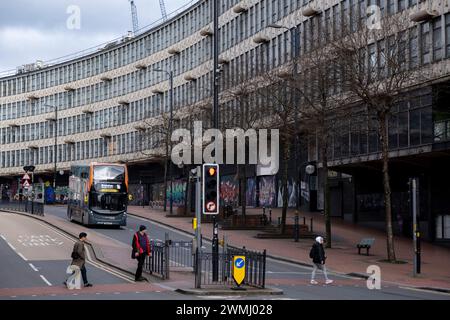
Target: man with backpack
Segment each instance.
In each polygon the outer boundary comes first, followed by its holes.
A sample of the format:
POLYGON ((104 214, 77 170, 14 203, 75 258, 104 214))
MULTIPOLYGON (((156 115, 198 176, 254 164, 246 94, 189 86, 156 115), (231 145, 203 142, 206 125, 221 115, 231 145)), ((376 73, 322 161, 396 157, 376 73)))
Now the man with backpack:
POLYGON ((146 228, 143 224, 139 227, 139 231, 134 234, 132 242, 132 259, 137 259, 138 265, 135 276, 135 282, 142 281, 147 281, 142 275, 142 271, 145 260, 147 256, 150 256, 150 242, 146 233, 146 228))
POLYGON ((325 265, 326 255, 323 246, 324 239, 320 236, 316 238, 314 243, 310 251, 310 257, 313 261, 313 268, 311 280, 311 284, 319 284, 317 283, 319 282, 315 281, 315 277, 316 273, 319 269, 323 271, 326 282, 324 283, 329 284, 333 283, 333 280, 330 280, 328 277, 325 265))

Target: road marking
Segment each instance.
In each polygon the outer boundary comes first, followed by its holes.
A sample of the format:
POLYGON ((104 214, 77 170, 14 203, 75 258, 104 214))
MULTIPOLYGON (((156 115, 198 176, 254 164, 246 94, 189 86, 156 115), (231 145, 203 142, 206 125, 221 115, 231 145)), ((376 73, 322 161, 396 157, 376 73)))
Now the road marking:
POLYGON ((38 272, 38 270, 33 264, 29 263, 29 265, 34 271, 38 272))
POLYGON ((18 252, 17 253, 24 261, 28 261, 28 259, 22 254, 18 252))
POLYGON ((49 286, 53 286, 52 285, 43 275, 40 275, 41 279, 49 286))
POLYGON ((12 250, 16 251, 16 248, 8 242, 7 243, 11 248, 12 250))
MULTIPOLYGON (((87 263, 99 269, 109 273, 130 283, 134 283, 134 282, 131 276, 124 275, 115 270, 112 269, 92 260, 89 250, 86 250, 87 256, 87 263)), ((51 230, 62 237, 63 237, 69 240, 73 243, 75 243, 74 239, 56 229, 51 226, 43 224, 38 222, 40 225, 51 230)))
POLYGON ((2 235, 0 235, 1 238, 5 241, 7 241, 5 237, 2 235))

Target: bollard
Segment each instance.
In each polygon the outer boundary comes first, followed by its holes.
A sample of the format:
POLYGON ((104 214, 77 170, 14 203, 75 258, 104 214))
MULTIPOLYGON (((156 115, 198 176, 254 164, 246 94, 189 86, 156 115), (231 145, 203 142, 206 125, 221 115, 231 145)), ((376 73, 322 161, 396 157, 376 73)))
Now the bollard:
POLYGON ((272 209, 269 209, 269 222, 272 223, 272 209))
POLYGON ((313 218, 311 218, 310 221, 310 228, 311 230, 309 231, 313 232, 313 218))
POLYGON ((265 207, 263 207, 263 215, 265 215, 265 207))
POLYGON ((282 225, 281 224, 281 217, 278 217, 278 226, 282 225))
POLYGON ((299 240, 299 217, 297 214, 295 217, 294 234, 294 238, 295 242, 298 242, 299 240))
POLYGON ((306 217, 303 217, 303 225, 306 225, 306 217))

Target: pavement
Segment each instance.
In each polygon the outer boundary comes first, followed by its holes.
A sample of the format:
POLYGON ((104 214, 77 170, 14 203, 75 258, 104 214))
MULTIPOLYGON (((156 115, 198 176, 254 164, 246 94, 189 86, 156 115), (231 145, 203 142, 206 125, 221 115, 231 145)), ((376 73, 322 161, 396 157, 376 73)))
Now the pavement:
MULTIPOLYGON (((366 280, 332 272, 328 275, 336 281, 331 285, 325 285, 320 272, 317 278, 319 285, 309 284, 311 270, 310 266, 289 262, 288 256, 282 259, 268 258, 266 266, 266 285, 272 292, 233 292, 219 288, 206 288, 200 291, 194 289, 194 277, 192 272, 171 272, 169 280, 164 280, 146 275, 150 283, 135 283, 129 279, 136 269, 136 262, 130 258, 130 242, 133 234, 141 224, 147 225, 151 239, 164 239, 166 232, 170 239, 187 241, 192 239, 190 227, 190 218, 166 218, 162 211, 145 209, 140 214, 136 207, 130 207, 129 211, 143 216, 128 215, 127 227, 117 228, 96 227, 90 228, 67 221, 65 206, 45 206, 45 217, 0 212, 0 233, 6 240, 0 238, 0 269, 11 271, 0 274, 0 299, 74 300, 78 299, 149 300, 155 299, 180 300, 275 300, 298 299, 364 299, 377 300, 381 299, 450 300, 450 294, 400 286, 383 282, 381 290, 368 290, 366 280), (92 249, 92 261, 88 267, 88 275, 95 287, 74 291, 67 290, 60 282, 65 276, 65 271, 75 236, 83 231, 88 232, 88 240, 92 249), (50 244, 42 245, 33 250, 27 251, 23 244, 32 240, 50 244), (19 253, 28 259, 37 259, 32 262, 38 271, 32 269, 19 253), (40 275, 44 276, 52 285, 47 285, 40 275), (187 228, 181 229, 183 222, 187 228), (39 248, 41 253, 33 252, 39 248), (15 251, 8 244, 13 244, 15 251), (62 247, 55 249, 55 244, 62 247)), ((246 231, 238 231, 239 239, 231 237, 230 241, 238 246, 245 244, 248 248, 252 248, 253 243, 268 240, 245 239, 246 231)), ((281 240, 277 247, 266 246, 269 254, 282 253, 289 240, 281 240)), ((203 232, 205 236, 210 232, 208 224, 203 224, 203 232)), ((211 244, 204 241, 205 251, 211 251, 211 244)))
MULTIPOLYGON (((386 258, 386 236, 381 230, 356 225, 338 218, 332 218, 332 248, 326 249, 327 257, 327 268, 339 274, 368 276, 367 267, 374 265, 380 266, 383 283, 446 291, 450 291, 450 248, 441 246, 427 242, 422 242, 422 273, 414 278, 413 273, 413 253, 412 240, 405 237, 395 236, 395 247, 397 259, 406 263, 400 264, 395 264, 384 262, 386 258), (374 238, 375 242, 370 251, 370 257, 364 254, 358 255, 356 244, 363 238, 374 238)), ((244 246, 248 249, 261 251, 267 249, 267 255, 275 258, 305 265, 311 265, 309 254, 313 239, 300 239, 298 243, 291 239, 255 239, 256 234, 262 232, 253 230, 220 230, 219 237, 226 236, 228 244, 237 247, 244 246)), ((129 206, 129 213, 138 216, 187 232, 192 233, 192 217, 170 217, 163 210, 137 206, 129 206)), ((319 213, 299 212, 301 222, 304 216, 308 224, 313 217, 313 231, 321 235, 325 234, 324 216, 319 213)), ((211 223, 202 223, 202 233, 205 238, 211 238, 213 231, 211 223)), ((272 211, 272 221, 277 221, 281 214, 281 209, 275 207, 272 211)), ((295 210, 288 210, 287 222, 292 224, 295 214, 295 210)), ((247 214, 261 214, 263 209, 247 209, 247 214)))

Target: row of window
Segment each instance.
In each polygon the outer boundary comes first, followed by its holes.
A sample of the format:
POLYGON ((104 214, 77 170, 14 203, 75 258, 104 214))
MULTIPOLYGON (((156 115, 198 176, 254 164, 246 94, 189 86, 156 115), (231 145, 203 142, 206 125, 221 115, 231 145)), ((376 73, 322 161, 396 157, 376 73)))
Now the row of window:
MULTIPOLYGON (((13 95, 42 89, 93 76, 134 62, 147 56, 160 51, 180 41, 209 23, 211 1, 204 1, 194 9, 188 12, 168 25, 161 28, 156 31, 129 43, 119 48, 102 53, 90 58, 72 63, 64 66, 11 79, 0 81, 0 96, 13 95)), ((245 12, 221 27, 219 35, 221 46, 221 51, 227 50, 237 44, 301 7, 301 1, 293 0, 261 0, 245 12)), ((340 15, 344 17, 351 16, 361 22, 366 18, 366 6, 374 4, 379 5, 383 13, 391 14, 395 11, 403 10, 416 4, 418 0, 343 0, 340 6, 326 10, 325 16, 331 20, 331 10, 336 24, 340 15)), ((172 68, 176 69, 176 74, 184 72, 175 65, 187 68, 193 66, 195 60, 203 61, 209 57, 210 45, 197 43, 186 56, 190 61, 175 62, 172 68)), ((221 9, 223 13, 240 1, 237 0, 222 1, 221 9)), ((356 23, 351 25, 356 28, 356 23)))
MULTIPOLYGON (((111 138, 102 138, 84 141, 80 141, 72 144, 61 144, 57 146, 57 162, 64 162, 77 161, 87 159, 91 159, 130 153, 134 152, 138 152, 145 147, 141 144, 142 138, 141 133, 137 132, 133 132, 124 134, 112 136, 111 138)), ((4 151, 0 153, 0 167, 6 168, 11 167, 21 167, 31 163, 38 165, 50 164, 54 162, 54 146, 47 146, 33 149, 25 149, 9 151, 4 151)), ((149 145, 156 145, 159 138, 156 134, 155 136, 146 136, 146 140, 149 145)))

